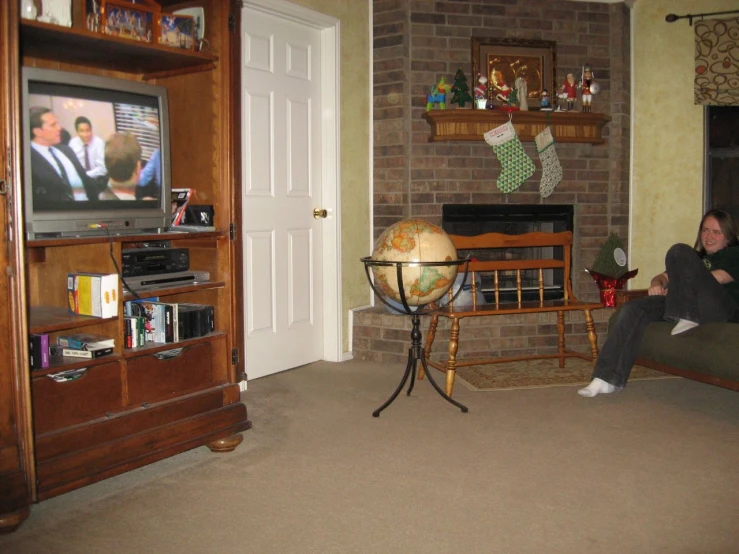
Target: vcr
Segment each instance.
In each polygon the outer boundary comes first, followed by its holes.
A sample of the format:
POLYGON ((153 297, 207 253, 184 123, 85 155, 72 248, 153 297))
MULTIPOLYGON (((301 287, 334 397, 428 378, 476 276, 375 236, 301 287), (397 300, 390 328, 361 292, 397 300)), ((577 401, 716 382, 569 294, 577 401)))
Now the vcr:
POLYGON ((129 277, 167 273, 180 272, 189 270, 189 252, 187 248, 135 248, 122 250, 122 269, 123 277, 129 277))

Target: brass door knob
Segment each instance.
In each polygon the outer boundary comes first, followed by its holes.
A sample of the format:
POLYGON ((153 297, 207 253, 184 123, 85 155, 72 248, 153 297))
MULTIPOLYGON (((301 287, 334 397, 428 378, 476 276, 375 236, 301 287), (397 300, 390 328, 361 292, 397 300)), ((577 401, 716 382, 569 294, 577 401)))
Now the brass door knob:
POLYGON ((321 209, 317 208, 313 210, 313 217, 317 219, 320 218, 326 218, 328 213, 326 209, 321 209))

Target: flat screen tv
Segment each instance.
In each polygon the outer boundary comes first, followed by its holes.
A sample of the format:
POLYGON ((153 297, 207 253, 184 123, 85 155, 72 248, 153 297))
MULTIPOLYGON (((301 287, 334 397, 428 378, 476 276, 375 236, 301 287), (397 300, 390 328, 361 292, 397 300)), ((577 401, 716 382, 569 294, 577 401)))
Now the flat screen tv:
POLYGON ((166 88, 144 83, 62 71, 23 67, 22 73, 23 155, 23 179, 25 228, 28 239, 59 237, 86 237, 104 234, 132 234, 161 231, 170 227, 171 218, 170 134, 166 88))

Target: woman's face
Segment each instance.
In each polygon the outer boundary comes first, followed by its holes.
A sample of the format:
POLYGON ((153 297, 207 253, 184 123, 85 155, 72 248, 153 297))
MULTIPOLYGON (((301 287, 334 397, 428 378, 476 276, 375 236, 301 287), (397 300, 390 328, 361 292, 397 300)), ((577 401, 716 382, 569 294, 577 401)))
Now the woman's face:
POLYGON ((724 235, 717 220, 713 217, 709 216, 704 220, 701 231, 701 242, 705 250, 708 254, 712 254, 726 247, 728 243, 727 239, 724 235))

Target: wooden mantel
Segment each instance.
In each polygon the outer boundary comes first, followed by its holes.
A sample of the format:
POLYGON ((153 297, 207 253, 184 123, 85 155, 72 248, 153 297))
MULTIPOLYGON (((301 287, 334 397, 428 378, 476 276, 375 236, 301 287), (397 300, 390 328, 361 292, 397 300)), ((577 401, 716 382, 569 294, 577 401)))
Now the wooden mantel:
MULTIPOLYGON (((551 127, 556 142, 603 144, 602 129, 612 119, 609 115, 597 113, 565 112, 518 111, 512 113, 512 122, 520 140, 531 142, 547 125, 551 127)), ((484 133, 508 121, 508 113, 501 110, 452 109, 441 110, 426 111, 423 116, 431 126, 431 135, 428 142, 445 141, 482 141, 484 133)))

